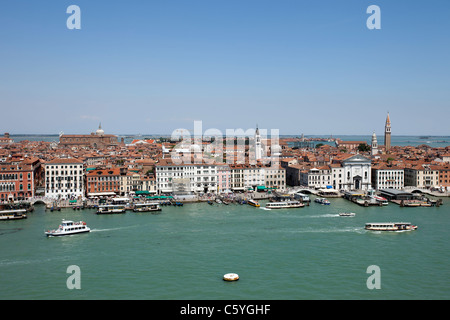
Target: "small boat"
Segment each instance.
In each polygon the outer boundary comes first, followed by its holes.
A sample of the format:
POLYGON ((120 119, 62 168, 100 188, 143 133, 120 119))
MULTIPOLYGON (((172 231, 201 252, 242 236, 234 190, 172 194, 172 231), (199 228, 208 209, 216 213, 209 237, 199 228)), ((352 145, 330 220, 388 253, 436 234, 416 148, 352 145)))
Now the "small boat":
POLYGON ((408 231, 416 230, 418 227, 408 222, 397 222, 393 223, 391 222, 389 223, 366 223, 365 228, 366 230, 377 231, 393 231, 397 232, 408 231))
POLYGON ((213 205, 213 202, 209 200, 206 202, 210 205, 213 205))
POLYGON ((323 205, 330 205, 329 199, 328 201, 326 198, 317 198, 316 197, 315 202, 323 205))
POLYGON ((215 201, 220 204, 223 202, 218 198, 216 198, 215 201))
POLYGON ((13 210, 8 210, 0 211, 0 220, 11 220, 26 219, 28 215, 24 214, 28 211, 25 209, 15 209, 13 210))
POLYGON ((343 213, 339 213, 339 216, 347 217, 351 217, 355 216, 355 213, 351 212, 341 212, 343 213))
POLYGON ((304 207, 304 204, 299 201, 294 201, 287 201, 275 202, 271 202, 266 204, 266 208, 271 209, 276 209, 293 208, 297 208, 304 207))
POLYGON ((381 204, 382 205, 388 205, 388 200, 386 198, 379 196, 373 195, 375 196, 370 197, 373 199, 377 202, 381 204))
POLYGON ((251 199, 247 201, 248 204, 255 207, 260 207, 260 204, 255 200, 251 199))
POLYGON ((87 227, 86 223, 82 221, 78 222, 74 222, 69 220, 62 220, 62 222, 58 229, 54 230, 49 230, 44 233, 48 236, 61 236, 77 234, 82 233, 90 232, 90 228, 88 227, 87 227))

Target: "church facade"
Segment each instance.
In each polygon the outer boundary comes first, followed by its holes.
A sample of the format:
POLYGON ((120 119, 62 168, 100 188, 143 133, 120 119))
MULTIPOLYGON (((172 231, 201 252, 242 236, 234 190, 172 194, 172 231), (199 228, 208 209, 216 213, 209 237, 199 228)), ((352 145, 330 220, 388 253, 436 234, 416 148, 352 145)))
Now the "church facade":
POLYGON ((371 159, 365 157, 359 154, 357 154, 342 161, 341 163, 343 170, 343 179, 344 177, 343 189, 348 191, 353 190, 367 190, 371 189, 371 159))

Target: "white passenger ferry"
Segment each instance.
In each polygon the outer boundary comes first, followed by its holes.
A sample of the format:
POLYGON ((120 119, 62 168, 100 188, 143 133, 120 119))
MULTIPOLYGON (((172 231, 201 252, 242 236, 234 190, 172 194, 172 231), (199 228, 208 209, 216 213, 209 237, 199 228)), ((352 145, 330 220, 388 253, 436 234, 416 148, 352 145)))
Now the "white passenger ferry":
POLYGON ((135 204, 133 211, 136 212, 146 212, 157 211, 161 211, 161 209, 159 203, 155 202, 151 202, 153 203, 143 203, 135 204))
POLYGON ((126 209, 125 205, 109 204, 111 205, 100 205, 97 211, 97 214, 108 214, 123 213, 127 210, 126 209))
POLYGON ((49 230, 44 233, 48 236, 59 236, 72 235, 74 234, 90 232, 90 228, 88 227, 87 227, 86 223, 82 221, 78 222, 74 222, 69 220, 62 220, 62 222, 58 229, 54 230, 49 230))
POLYGON ((305 207, 304 206, 304 204, 299 201, 291 200, 293 201, 290 201, 272 202, 266 204, 266 208, 273 209, 295 208, 305 207))
POLYGON ((389 223, 366 223, 365 228, 366 230, 377 231, 409 231, 416 230, 418 227, 408 222, 397 222, 393 223, 391 222, 389 223))
POLYGON ((28 211, 24 209, 17 209, 15 210, 8 210, 0 211, 0 220, 12 220, 23 219, 27 218, 26 212, 28 211))

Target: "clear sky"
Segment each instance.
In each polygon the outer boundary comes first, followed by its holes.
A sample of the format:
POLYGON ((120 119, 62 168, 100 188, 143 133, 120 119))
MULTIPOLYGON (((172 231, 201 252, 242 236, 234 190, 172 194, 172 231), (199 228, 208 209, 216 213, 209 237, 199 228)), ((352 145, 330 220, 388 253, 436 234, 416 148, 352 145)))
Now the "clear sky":
POLYGON ((386 115, 389 110, 393 135, 450 135, 450 0, 314 0, 112 0, 18 0, 1 2, 0 10, 0 132, 48 134, 63 132, 85 134, 96 130, 100 121, 106 133, 121 134, 171 133, 176 128, 192 129, 194 120, 203 120, 203 129, 252 128, 279 129, 281 134, 329 135, 352 134, 360 135, 383 134, 386 115), (370 30, 366 27, 367 7, 374 4, 381 8, 381 30, 370 30), (81 30, 68 30, 66 8, 73 3, 81 8, 81 30))

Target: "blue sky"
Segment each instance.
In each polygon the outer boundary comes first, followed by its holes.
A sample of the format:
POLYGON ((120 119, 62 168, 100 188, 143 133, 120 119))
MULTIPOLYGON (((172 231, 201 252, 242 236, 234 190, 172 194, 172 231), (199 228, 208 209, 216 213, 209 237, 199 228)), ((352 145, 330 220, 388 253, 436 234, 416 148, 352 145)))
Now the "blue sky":
POLYGON ((194 120, 203 120, 203 129, 251 128, 280 129, 280 134, 358 135, 383 134, 386 115, 389 110, 393 135, 450 135, 450 0, 423 1, 389 0, 326 0, 309 1, 295 0, 222 0, 99 1, 72 0, 32 1, 17 0, 2 3, 0 10, 0 132, 49 134, 56 133, 89 133, 96 130, 100 121, 106 133, 123 134, 171 133, 176 128, 192 129, 194 120), (81 8, 81 30, 68 30, 66 8, 73 3, 81 8), (366 8, 373 3, 381 8, 381 30, 368 30, 366 8))

